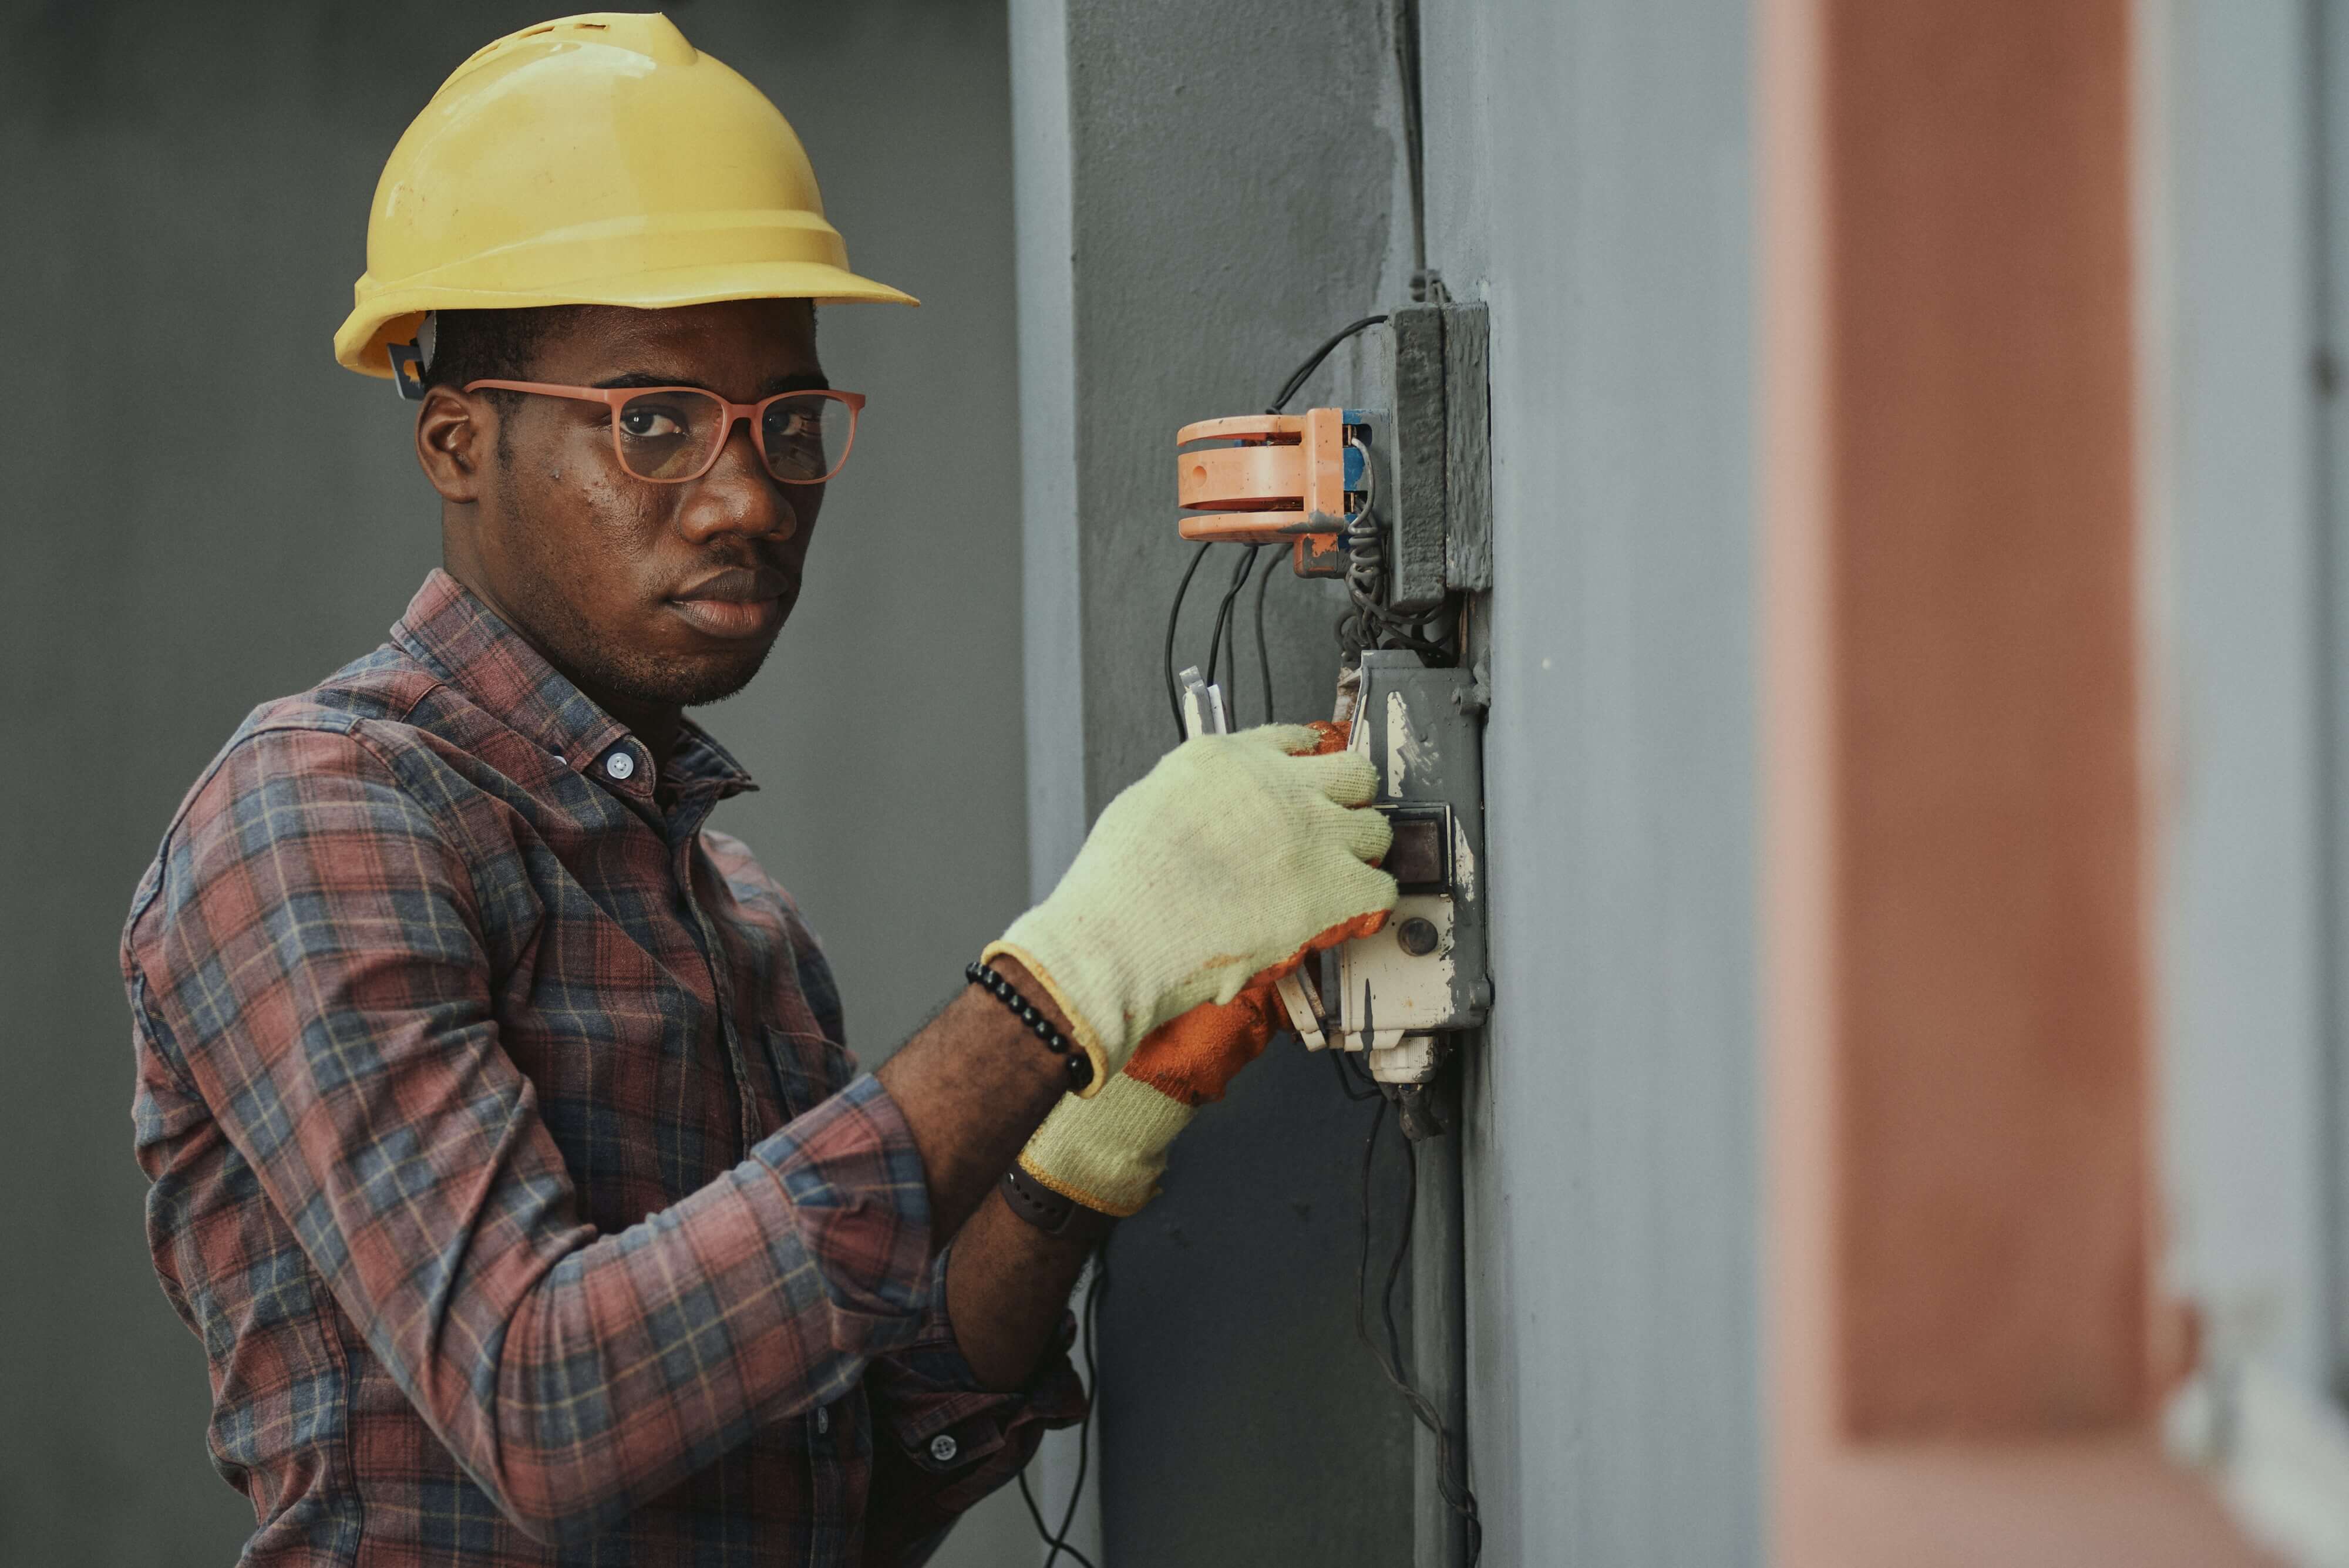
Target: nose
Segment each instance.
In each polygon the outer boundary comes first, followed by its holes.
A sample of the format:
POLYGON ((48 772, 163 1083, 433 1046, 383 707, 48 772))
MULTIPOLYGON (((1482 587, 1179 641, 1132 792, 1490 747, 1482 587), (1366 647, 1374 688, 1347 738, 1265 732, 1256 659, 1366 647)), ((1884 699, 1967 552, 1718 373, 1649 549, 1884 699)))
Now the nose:
POLYGON ((713 466, 689 487, 678 523, 689 540, 698 544, 729 533, 788 541, 798 530, 800 517, 783 486, 771 475, 747 420, 737 420, 728 431, 726 441, 713 466))

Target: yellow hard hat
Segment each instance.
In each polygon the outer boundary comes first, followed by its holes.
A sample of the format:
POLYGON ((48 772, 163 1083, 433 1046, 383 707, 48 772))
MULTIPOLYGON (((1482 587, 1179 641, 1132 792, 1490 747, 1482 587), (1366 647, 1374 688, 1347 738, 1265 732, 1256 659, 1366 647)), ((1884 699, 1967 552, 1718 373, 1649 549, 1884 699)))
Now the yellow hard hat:
POLYGON ((740 74, 695 48, 663 15, 596 13, 542 23, 491 43, 458 67, 401 138, 382 171, 370 213, 366 271, 355 284, 355 307, 335 336, 336 361, 365 375, 392 376, 389 347, 414 339, 428 311, 585 304, 658 308, 749 297, 916 302, 902 292, 849 272, 843 238, 824 219, 814 173, 796 134, 773 105, 740 74))

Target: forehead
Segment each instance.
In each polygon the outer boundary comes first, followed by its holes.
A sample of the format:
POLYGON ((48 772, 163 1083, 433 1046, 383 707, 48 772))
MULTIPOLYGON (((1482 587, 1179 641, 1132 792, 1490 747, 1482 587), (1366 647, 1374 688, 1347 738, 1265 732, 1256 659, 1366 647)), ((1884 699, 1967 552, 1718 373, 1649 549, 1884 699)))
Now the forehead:
POLYGON ((585 384, 634 373, 653 375, 711 388, 746 401, 766 384, 781 379, 801 379, 819 373, 812 308, 805 300, 741 300, 652 310, 584 305, 564 309, 533 355, 539 379, 585 384))

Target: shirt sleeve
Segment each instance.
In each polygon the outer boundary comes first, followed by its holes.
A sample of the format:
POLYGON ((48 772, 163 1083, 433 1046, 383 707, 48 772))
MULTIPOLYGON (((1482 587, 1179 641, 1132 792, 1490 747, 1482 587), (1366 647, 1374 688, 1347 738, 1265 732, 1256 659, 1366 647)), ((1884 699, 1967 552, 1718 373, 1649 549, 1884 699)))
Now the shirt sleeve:
POLYGON ((866 1386, 876 1425, 873 1481, 866 1518, 864 1568, 912 1568, 926 1561, 962 1513, 1015 1477, 1029 1463, 1046 1431, 1076 1424, 1086 1415, 1089 1397, 1067 1354, 1077 1334, 1074 1314, 1064 1314, 1057 1342, 1024 1388, 1007 1392, 983 1389, 961 1354, 947 1314, 946 1279, 952 1249, 938 1258, 921 1332, 910 1345, 875 1358, 867 1370, 866 1386))
POLYGON ((581 1221, 564 1163, 538 1114, 533 1087, 502 1048, 468 864, 389 753, 339 730, 290 729, 254 732, 229 753, 167 842, 156 895, 135 918, 126 952, 134 997, 345 1311, 438 1438, 518 1526, 550 1542, 582 1542, 748 1438, 756 1428, 849 1392, 875 1356, 916 1345, 931 1319, 930 1220, 922 1164, 900 1112, 869 1075, 757 1145, 744 1162, 671 1208, 613 1235, 581 1221))
MULTIPOLYGON (((921 1329, 910 1345, 875 1358, 866 1372, 866 1391, 876 1426, 873 1480, 866 1509, 864 1560, 868 1565, 909 1568, 926 1560, 965 1511, 1011 1480, 1030 1460, 1044 1431, 1078 1423, 1087 1411, 1087 1396, 1067 1354, 1077 1332, 1074 1316, 1064 1315, 1059 1340, 1025 1388, 1009 1392, 983 1389, 961 1354, 947 1311, 945 1281, 950 1252, 938 1258, 921 1329)), ((714 864, 738 899, 763 909, 777 920, 794 956, 796 984, 830 1041, 845 1047, 838 993, 820 943, 791 894, 767 875, 741 841, 707 828, 702 835, 714 864)))

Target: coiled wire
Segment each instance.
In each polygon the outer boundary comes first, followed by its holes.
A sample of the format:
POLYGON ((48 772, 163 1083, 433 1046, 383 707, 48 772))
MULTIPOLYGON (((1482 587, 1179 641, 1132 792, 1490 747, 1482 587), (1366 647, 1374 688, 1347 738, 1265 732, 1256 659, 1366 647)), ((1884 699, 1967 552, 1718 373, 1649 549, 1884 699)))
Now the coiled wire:
MULTIPOLYGON (((1384 528, 1376 513, 1374 493, 1370 493, 1361 507, 1347 518, 1338 536, 1345 558, 1344 581, 1350 605, 1339 619, 1336 629, 1344 662, 1353 666, 1366 649, 1406 649, 1418 653, 1434 666, 1449 666, 1456 661, 1456 646, 1450 633, 1456 630, 1457 612, 1452 595, 1437 607, 1414 616, 1397 612, 1385 603, 1384 528)), ((1350 439, 1347 445, 1362 453, 1366 482, 1373 472, 1368 452, 1361 441, 1350 439)))

